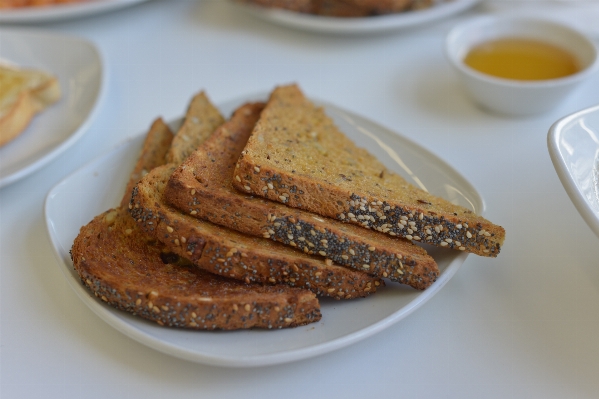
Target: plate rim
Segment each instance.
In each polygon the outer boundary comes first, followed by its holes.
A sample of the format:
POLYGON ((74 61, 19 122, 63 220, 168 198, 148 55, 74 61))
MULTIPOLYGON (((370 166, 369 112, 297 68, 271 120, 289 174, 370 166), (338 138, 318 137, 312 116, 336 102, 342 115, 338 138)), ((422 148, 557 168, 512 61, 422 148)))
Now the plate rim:
MULTIPOLYGON (((200 352, 196 349, 183 350, 180 346, 166 342, 149 334, 118 317, 120 311, 102 303, 91 295, 74 275, 72 271, 72 264, 53 231, 53 222, 50 217, 50 207, 52 203, 52 197, 60 192, 59 188, 73 178, 121 151, 131 151, 130 147, 141 143, 145 134, 141 133, 118 144, 70 174, 58 183, 48 192, 44 204, 44 216, 47 232, 50 237, 54 254, 65 277, 71 287, 83 302, 101 319, 114 328, 130 338, 157 351, 192 362, 216 366, 237 368, 267 366, 292 362, 325 354, 345 347, 376 334, 405 318, 439 292, 455 274, 469 255, 465 252, 456 252, 454 257, 440 275, 436 282, 400 308, 389 315, 361 329, 330 341, 302 348, 257 355, 237 356, 225 355, 217 356, 200 352)), ((343 112, 359 116, 390 132, 397 134, 401 140, 408 142, 419 150, 434 158, 436 162, 448 167, 465 183, 470 186, 482 206, 479 214, 483 215, 485 208, 485 201, 476 188, 461 174, 441 158, 409 138, 370 119, 327 102, 321 102, 327 106, 331 106, 343 112)), ((182 118, 174 118, 167 123, 173 123, 182 118)), ((235 99, 223 103, 232 103, 235 99)), ((240 98, 254 98, 248 96, 240 98)))
POLYGON ((41 7, 26 7, 0 10, 0 23, 25 23, 48 22, 79 18, 111 11, 148 1, 149 0, 94 0, 75 3, 63 4, 59 4, 41 7))
POLYGON ((599 237, 599 216, 592 209, 588 202, 579 189, 572 175, 564 157, 560 143, 565 127, 574 121, 590 113, 599 112, 599 103, 572 113, 561 118, 551 125, 547 138, 547 143, 550 157, 559 178, 567 194, 577 210, 594 233, 599 237))
POLYGON ((81 124, 75 128, 69 136, 54 147, 30 163, 10 174, 5 176, 0 176, 0 189, 30 175, 59 156, 79 140, 87 131, 93 122, 99 112, 100 107, 106 95, 108 75, 104 62, 102 54, 96 45, 90 41, 77 36, 39 29, 0 28, 0 35, 5 39, 7 35, 14 35, 22 37, 27 36, 35 38, 36 41, 38 38, 54 40, 67 40, 79 43, 88 47, 94 55, 99 68, 98 91, 94 99, 90 110, 81 124))

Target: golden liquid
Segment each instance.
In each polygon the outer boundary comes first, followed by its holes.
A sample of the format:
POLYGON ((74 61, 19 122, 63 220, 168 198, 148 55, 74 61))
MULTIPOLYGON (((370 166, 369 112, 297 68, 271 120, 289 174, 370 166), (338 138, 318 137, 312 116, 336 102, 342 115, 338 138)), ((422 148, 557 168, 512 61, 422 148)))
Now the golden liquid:
POLYGON ((573 74, 579 71, 580 67, 573 54, 557 46, 536 40, 516 38, 504 38, 486 42, 473 48, 467 55, 464 61, 470 67, 484 73, 498 77, 519 80, 539 80, 559 78, 573 74))

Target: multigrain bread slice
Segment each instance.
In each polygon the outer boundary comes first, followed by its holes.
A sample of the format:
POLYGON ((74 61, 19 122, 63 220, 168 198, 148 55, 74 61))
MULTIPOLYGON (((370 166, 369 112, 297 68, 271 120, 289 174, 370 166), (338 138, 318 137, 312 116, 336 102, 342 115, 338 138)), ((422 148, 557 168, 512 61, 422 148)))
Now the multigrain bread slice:
POLYGON ((185 213, 250 235, 267 238, 296 248, 306 253, 325 257, 337 264, 360 270, 377 277, 384 277, 422 290, 437 279, 439 271, 434 259, 422 248, 405 239, 394 239, 381 233, 363 229, 258 197, 247 195, 235 190, 231 182, 236 162, 263 108, 264 103, 249 103, 236 110, 230 120, 222 125, 176 169, 169 180, 164 193, 164 200, 185 213))
POLYGON ((166 156, 166 162, 179 164, 205 140, 216 128, 226 121, 217 108, 211 103, 206 94, 202 91, 193 97, 188 107, 183 123, 177 132, 169 150, 166 156))
POLYGON ((0 146, 4 145, 15 138, 24 131, 35 115, 60 99, 61 91, 57 78, 43 71, 28 69, 22 69, 6 65, 0 65, 0 146))
POLYGON ((356 146, 350 139, 340 132, 322 108, 316 106, 307 99, 295 84, 275 88, 238 161, 234 174, 233 184, 241 191, 281 202, 291 207, 304 209, 318 214, 411 240, 492 257, 497 256, 504 241, 505 229, 475 214, 470 210, 428 193, 410 184, 399 175, 389 170, 377 159, 365 150, 356 146))
POLYGON ((135 166, 131 174, 125 190, 125 193, 121 201, 120 206, 125 208, 129 204, 134 186, 151 170, 166 163, 166 155, 170 148, 173 140, 173 134, 170 129, 161 118, 157 118, 152 124, 148 132, 135 166))
POLYGON ((178 256, 170 252, 158 241, 150 238, 140 230, 124 208, 110 210, 96 217, 87 225, 83 227, 74 242, 71 253, 74 266, 82 281, 93 293, 111 306, 166 326, 210 330, 220 329, 229 330, 251 328, 278 328, 299 326, 318 321, 321 317, 318 300, 312 292, 280 285, 266 286, 245 284, 238 281, 217 276, 194 267, 178 256))
POLYGON ((165 203, 163 199, 164 189, 174 169, 174 165, 166 165, 155 169, 143 178, 134 190, 129 208, 131 214, 141 228, 148 234, 164 243, 170 251, 188 259, 195 265, 212 273, 251 283, 272 284, 284 283, 294 287, 300 287, 308 289, 319 295, 342 299, 349 299, 368 296, 384 283, 380 279, 370 276, 365 273, 335 265, 329 260, 321 260, 263 238, 251 237, 237 232, 182 213, 165 203))

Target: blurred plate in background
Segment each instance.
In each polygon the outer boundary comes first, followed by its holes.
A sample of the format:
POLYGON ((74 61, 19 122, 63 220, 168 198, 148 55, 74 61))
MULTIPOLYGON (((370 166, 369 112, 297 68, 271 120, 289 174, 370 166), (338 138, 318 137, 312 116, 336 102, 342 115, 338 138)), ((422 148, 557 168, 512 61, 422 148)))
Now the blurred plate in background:
POLYGON ((476 4, 481 0, 451 0, 439 3, 425 9, 378 16, 355 18, 345 18, 327 17, 300 13, 281 9, 269 8, 240 3, 232 0, 236 7, 254 16, 276 24, 313 32, 343 34, 353 34, 383 32, 408 28, 432 22, 463 12, 476 4))
POLYGON ((34 7, 26 7, 0 10, 0 22, 5 23, 24 23, 47 22, 76 18, 92 15, 115 10, 143 2, 148 0, 82 0, 81 2, 34 7))
POLYGON ((548 147, 551 158, 557 173, 568 195, 580 214, 595 234, 599 237, 599 104, 572 114, 559 120, 550 128, 548 136, 548 147))
POLYGON ((88 41, 75 37, 40 30, 0 29, 0 59, 21 68, 39 69, 57 77, 62 91, 61 99, 34 117, 28 127, 16 138, 0 148, 0 188, 28 175, 41 167, 63 152, 80 138, 86 131, 100 102, 104 84, 104 75, 101 57, 96 47, 88 41))

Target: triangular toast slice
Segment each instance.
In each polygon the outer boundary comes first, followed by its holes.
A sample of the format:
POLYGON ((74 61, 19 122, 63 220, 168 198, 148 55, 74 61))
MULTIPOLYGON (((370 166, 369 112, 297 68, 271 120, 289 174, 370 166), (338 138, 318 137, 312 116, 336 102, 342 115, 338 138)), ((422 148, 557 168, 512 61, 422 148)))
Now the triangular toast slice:
POLYGON ((152 124, 147 134, 145 139, 137 161, 131 174, 120 204, 121 207, 127 207, 130 201, 133 189, 143 176, 156 167, 166 164, 166 156, 171 146, 174 137, 169 127, 164 122, 162 118, 157 118, 152 124))
POLYGON ((202 91, 193 97, 187 109, 186 116, 173 141, 171 147, 166 156, 166 162, 179 164, 207 138, 213 133, 216 128, 226 121, 219 111, 210 101, 206 94, 202 91))
POLYGON ((231 182, 235 165, 263 108, 264 103, 251 103, 242 106, 236 110, 230 120, 222 125, 205 141, 176 169, 168 183, 164 195, 165 201, 187 214, 251 235, 267 238, 294 247, 307 253, 325 257, 335 263, 363 271, 373 276, 384 277, 422 290, 435 281, 439 271, 434 259, 422 248, 405 239, 395 239, 375 231, 370 231, 309 212, 288 207, 282 204, 236 191, 231 182))
POLYGON ((275 88, 238 162, 232 183, 241 191, 281 202, 291 207, 300 208, 322 215, 411 240, 492 257, 497 256, 504 241, 505 229, 475 214, 470 210, 428 193, 410 184, 399 175, 389 170, 375 157, 355 144, 339 130, 321 108, 310 102, 295 84, 275 88))
POLYGON ((96 217, 83 228, 74 242, 71 253, 74 265, 83 283, 99 298, 114 307, 166 326, 208 330, 221 329, 229 330, 245 328, 277 328, 298 326, 318 321, 321 317, 317 298, 311 291, 279 285, 271 286, 251 285, 214 275, 194 267, 166 249, 161 243, 142 232, 124 208, 110 210, 96 217))
POLYGON ((172 252, 188 259, 195 265, 212 273, 244 281, 248 283, 275 284, 285 283, 291 286, 309 289, 318 295, 332 297, 338 299, 349 299, 367 296, 375 292, 378 287, 383 285, 382 281, 365 273, 332 264, 332 262, 313 257, 263 238, 253 237, 186 215, 162 201, 164 189, 176 165, 169 164, 155 169, 143 178, 134 190, 129 208, 131 214, 141 228, 149 235, 159 240, 172 252))

